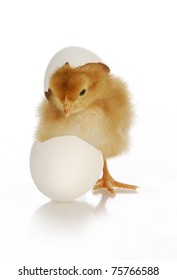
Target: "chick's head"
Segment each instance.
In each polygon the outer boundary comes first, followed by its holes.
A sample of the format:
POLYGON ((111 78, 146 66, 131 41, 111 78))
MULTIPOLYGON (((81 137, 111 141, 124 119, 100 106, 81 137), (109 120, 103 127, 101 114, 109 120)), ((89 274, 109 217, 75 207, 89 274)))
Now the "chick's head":
POLYGON ((58 109, 67 117, 72 114, 79 113, 91 104, 98 100, 101 96, 104 89, 104 84, 109 74, 109 68, 105 64, 99 63, 89 63, 79 67, 75 68, 70 67, 69 63, 66 63, 63 67, 59 68, 51 77, 49 86, 49 90, 45 94, 48 100, 54 102, 58 109))

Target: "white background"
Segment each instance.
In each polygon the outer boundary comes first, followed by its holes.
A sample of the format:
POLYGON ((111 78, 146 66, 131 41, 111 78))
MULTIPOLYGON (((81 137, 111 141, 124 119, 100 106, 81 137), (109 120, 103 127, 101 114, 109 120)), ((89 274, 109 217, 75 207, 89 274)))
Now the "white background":
POLYGON ((5 1, 0 3, 0 32, 1 36, 0 51, 0 158, 0 256, 2 260, 12 261, 19 260, 19 266, 29 260, 74 260, 78 259, 87 260, 146 260, 177 260, 177 228, 176 223, 177 201, 177 131, 176 127, 177 117, 177 45, 176 36, 177 32, 176 1, 126 1, 94 1, 69 0, 53 1, 5 1), (109 198, 105 192, 94 195, 91 191, 79 200, 64 204, 57 204, 52 202, 38 191, 31 179, 29 169, 29 155, 37 122, 36 109, 43 95, 43 81, 45 70, 50 59, 58 50, 71 45, 85 47, 96 53, 111 69, 113 73, 122 77, 126 80, 132 93, 137 115, 136 123, 132 130, 132 146, 130 152, 122 157, 111 159, 108 164, 112 175, 118 180, 140 186, 140 192, 136 193, 118 190, 116 198, 109 198))

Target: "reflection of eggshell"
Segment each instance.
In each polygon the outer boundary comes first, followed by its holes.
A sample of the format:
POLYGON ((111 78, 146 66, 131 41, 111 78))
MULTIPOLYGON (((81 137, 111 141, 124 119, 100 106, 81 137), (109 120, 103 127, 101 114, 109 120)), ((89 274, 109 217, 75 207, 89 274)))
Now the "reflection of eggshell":
POLYGON ((101 60, 97 55, 90 51, 84 48, 78 47, 66 47, 55 54, 52 58, 49 63, 45 74, 44 83, 44 90, 47 91, 48 91, 49 84, 49 80, 51 76, 57 69, 58 68, 62 66, 67 62, 69 63, 71 67, 77 67, 83 65, 87 63, 92 63, 101 62, 101 60))
POLYGON ((61 136, 42 142, 35 141, 31 149, 30 160, 30 166, 31 174, 35 184, 42 193, 56 201, 68 201, 77 198, 81 196, 91 189, 99 178, 103 167, 103 158, 102 153, 91 145, 77 137, 73 136, 61 136))

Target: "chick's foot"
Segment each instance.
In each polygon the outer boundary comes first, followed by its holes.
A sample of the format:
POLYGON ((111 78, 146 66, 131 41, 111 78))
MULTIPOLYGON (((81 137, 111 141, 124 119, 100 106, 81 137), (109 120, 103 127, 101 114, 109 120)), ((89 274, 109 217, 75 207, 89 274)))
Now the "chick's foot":
POLYGON ((114 197, 115 195, 115 191, 110 181, 111 180, 104 180, 106 179, 102 177, 102 178, 98 180, 96 184, 93 188, 93 190, 97 190, 99 189, 106 188, 114 197))
POLYGON ((114 197, 116 193, 115 192, 114 187, 119 188, 134 190, 137 190, 138 187, 133 185, 122 183, 117 181, 113 179, 108 170, 106 160, 104 163, 103 174, 102 178, 98 180, 96 184, 93 189, 93 190, 97 190, 102 188, 106 188, 114 197))

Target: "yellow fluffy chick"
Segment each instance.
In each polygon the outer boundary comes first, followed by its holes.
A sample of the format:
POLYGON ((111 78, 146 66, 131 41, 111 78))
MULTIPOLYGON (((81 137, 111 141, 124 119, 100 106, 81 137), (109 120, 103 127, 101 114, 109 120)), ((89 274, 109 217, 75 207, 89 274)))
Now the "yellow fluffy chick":
POLYGON ((107 158, 119 155, 127 150, 129 146, 129 132, 133 117, 133 112, 129 93, 124 82, 110 73, 109 67, 101 63, 89 63, 76 68, 71 68, 68 62, 60 68, 51 76, 48 91, 44 93, 46 97, 42 103, 39 110, 40 121, 36 133, 37 140, 42 141, 58 136, 70 135, 74 135, 86 141, 103 152, 104 161, 103 176, 97 182, 93 189, 106 188, 113 194, 115 194, 113 187, 123 188, 136 190, 136 186, 121 183, 114 180, 109 173, 106 160, 107 158))

